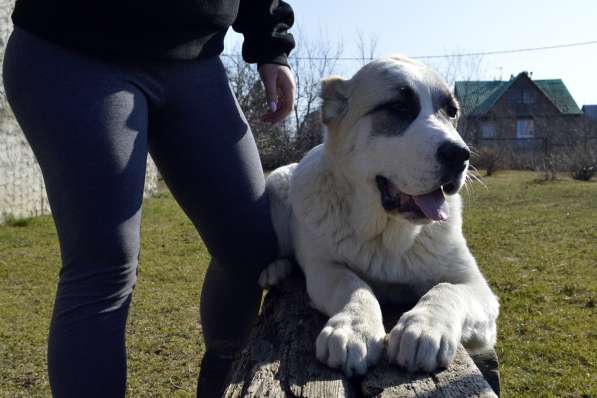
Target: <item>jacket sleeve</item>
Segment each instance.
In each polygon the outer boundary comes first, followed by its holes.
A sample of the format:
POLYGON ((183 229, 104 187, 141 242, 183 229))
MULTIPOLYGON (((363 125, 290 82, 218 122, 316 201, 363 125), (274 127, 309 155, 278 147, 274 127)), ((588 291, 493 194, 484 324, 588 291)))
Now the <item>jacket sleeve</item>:
POLYGON ((294 38, 288 31, 294 21, 294 14, 290 5, 280 0, 241 0, 237 18, 233 25, 234 30, 244 35, 244 40, 242 50, 243 59, 247 62, 260 64, 271 63, 288 66, 288 55, 295 45, 294 38))

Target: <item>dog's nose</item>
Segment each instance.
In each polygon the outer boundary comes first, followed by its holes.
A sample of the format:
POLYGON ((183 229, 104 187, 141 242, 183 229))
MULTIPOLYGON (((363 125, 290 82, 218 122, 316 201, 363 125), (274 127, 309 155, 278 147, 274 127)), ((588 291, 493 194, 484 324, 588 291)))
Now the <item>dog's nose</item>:
POLYGON ((437 160, 452 173, 458 173, 465 169, 466 165, 465 163, 470 157, 470 150, 464 146, 448 141, 440 145, 437 151, 437 160))

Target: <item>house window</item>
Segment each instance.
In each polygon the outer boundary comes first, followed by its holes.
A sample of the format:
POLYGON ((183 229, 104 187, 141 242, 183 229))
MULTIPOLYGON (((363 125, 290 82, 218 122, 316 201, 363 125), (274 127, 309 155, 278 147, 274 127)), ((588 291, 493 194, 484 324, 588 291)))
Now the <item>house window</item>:
POLYGON ((495 123, 487 121, 482 121, 480 125, 481 133, 481 138, 485 139, 489 139, 497 137, 496 136, 496 128, 495 123))
POLYGON ((516 125, 516 134, 517 138, 533 138, 535 135, 534 127, 534 123, 533 119, 518 119, 516 125))

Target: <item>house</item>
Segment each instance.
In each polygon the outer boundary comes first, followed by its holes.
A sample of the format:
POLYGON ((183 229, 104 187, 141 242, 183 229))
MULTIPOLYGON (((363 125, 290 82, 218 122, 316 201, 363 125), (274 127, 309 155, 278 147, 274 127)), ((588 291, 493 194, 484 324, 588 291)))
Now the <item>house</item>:
POLYGON ((597 105, 585 105, 582 107, 582 111, 586 118, 587 119, 591 121, 597 122, 597 105))
POLYGON ((585 122, 591 127, 595 136, 597 136, 597 105, 585 105, 582 107, 582 111, 585 118, 585 122))
POLYGON ((507 81, 456 81, 455 86, 455 94, 461 104, 462 116, 459 122, 459 130, 466 141, 478 148, 489 147, 507 149, 516 154, 535 152, 548 153, 562 147, 573 145, 583 136, 583 113, 574 100, 561 79, 541 80, 532 80, 532 74, 523 72, 507 81))
POLYGON ((593 105, 583 105, 582 110, 584 116, 585 128, 586 129, 588 138, 586 140, 588 145, 593 145, 593 150, 597 151, 597 105, 595 104, 593 105))

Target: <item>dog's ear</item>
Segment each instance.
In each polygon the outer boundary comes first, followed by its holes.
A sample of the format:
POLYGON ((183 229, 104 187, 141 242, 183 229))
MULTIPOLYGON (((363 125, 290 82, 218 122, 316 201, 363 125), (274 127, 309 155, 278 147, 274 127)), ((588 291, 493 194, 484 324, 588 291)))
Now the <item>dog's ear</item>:
POLYGON ((321 114, 323 123, 327 125, 331 123, 339 117, 346 110, 348 94, 347 82, 338 76, 331 76, 321 81, 321 93, 322 103, 321 114))

